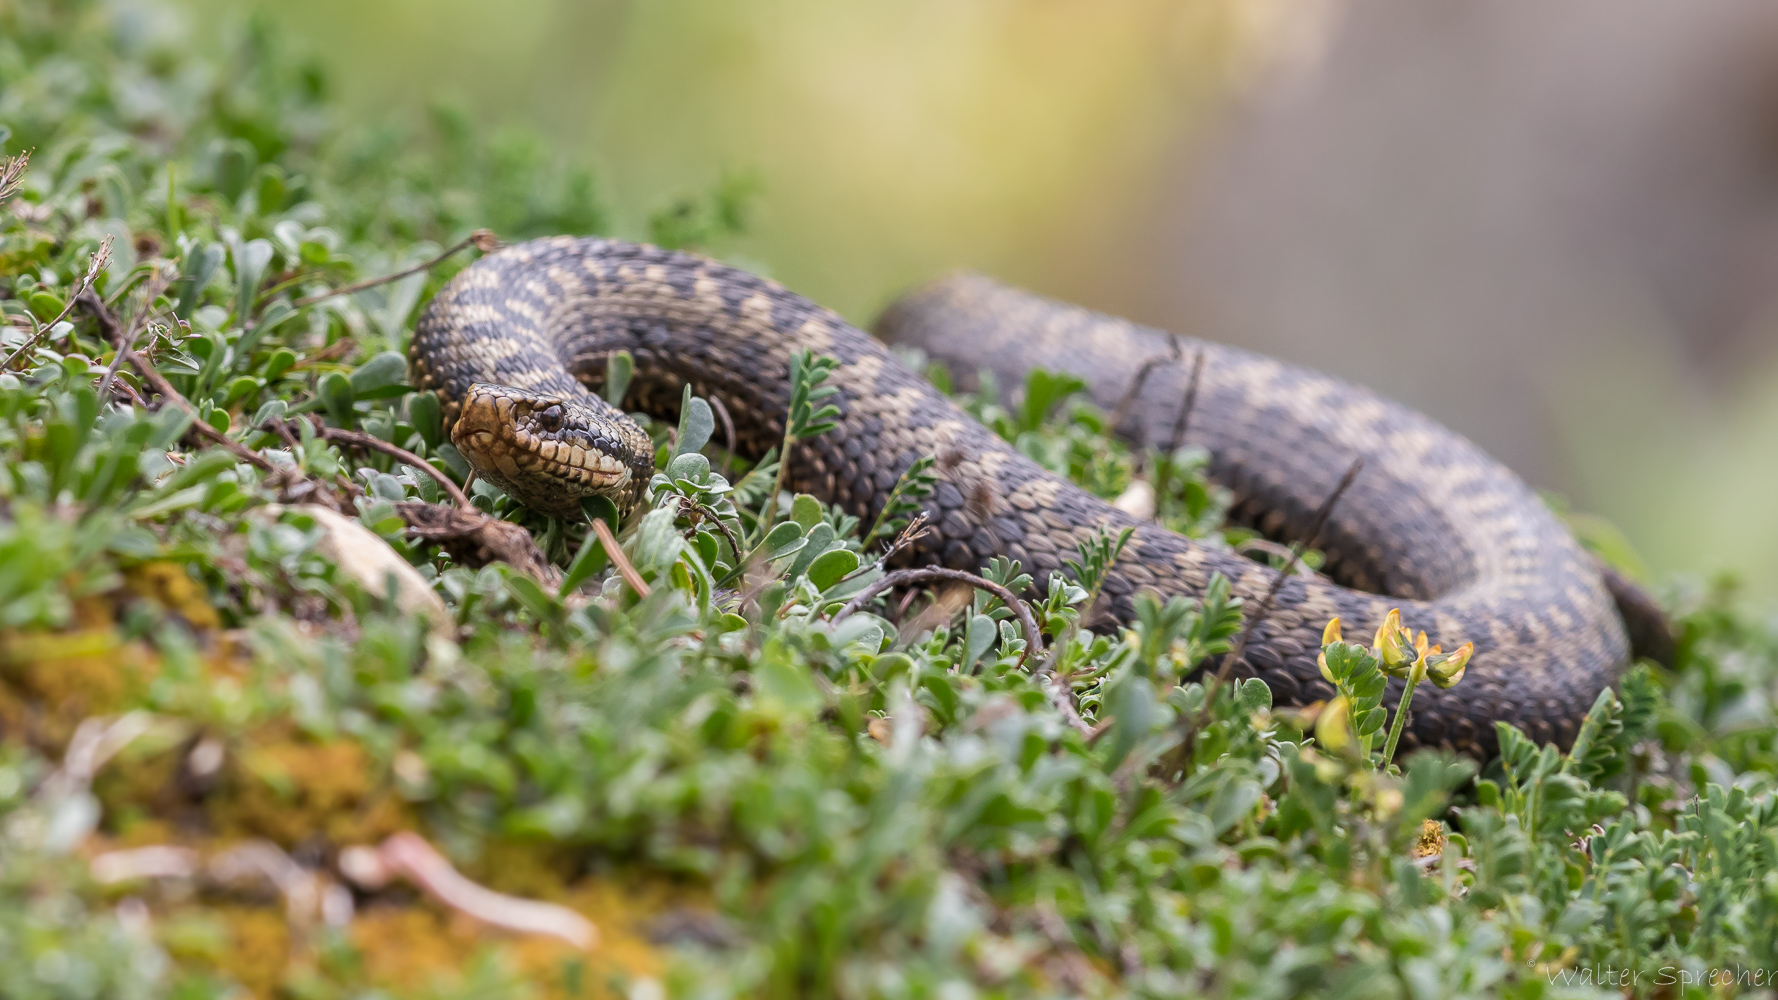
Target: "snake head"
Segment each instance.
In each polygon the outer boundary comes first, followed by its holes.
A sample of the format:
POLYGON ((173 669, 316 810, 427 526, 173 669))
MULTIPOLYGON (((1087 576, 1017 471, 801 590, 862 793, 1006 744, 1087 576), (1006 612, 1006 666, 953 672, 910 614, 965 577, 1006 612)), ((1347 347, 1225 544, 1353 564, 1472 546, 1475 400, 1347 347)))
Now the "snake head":
POLYGON ((646 433, 626 415, 596 397, 570 398, 565 395, 473 382, 462 399, 451 433, 452 442, 477 473, 523 504, 544 513, 564 517, 580 516, 582 499, 595 496, 608 496, 625 516, 639 501, 652 470, 652 445, 646 433))

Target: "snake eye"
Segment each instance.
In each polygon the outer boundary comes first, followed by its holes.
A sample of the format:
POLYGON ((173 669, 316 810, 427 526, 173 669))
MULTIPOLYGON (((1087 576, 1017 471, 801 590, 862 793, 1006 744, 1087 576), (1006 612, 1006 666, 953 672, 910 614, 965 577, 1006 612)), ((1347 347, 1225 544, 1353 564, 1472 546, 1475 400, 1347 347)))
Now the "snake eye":
POLYGON ((559 430, 562 425, 562 414, 559 406, 553 405, 535 413, 535 419, 537 423, 543 430, 551 432, 559 430))

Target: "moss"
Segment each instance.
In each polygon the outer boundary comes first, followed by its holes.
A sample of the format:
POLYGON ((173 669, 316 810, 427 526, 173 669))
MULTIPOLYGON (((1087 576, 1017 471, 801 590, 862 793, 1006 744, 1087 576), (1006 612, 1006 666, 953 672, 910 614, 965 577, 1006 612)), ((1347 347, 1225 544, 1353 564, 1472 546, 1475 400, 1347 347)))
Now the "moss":
POLYGON ((579 866, 578 852, 566 845, 543 841, 497 839, 487 843, 476 860, 461 866, 465 875, 497 891, 519 896, 558 902, 565 896, 579 866))
MULTIPOLYGON (((293 933, 283 906, 227 903, 182 903, 156 917, 160 943, 184 972, 226 976, 259 998, 282 997, 291 983, 332 976, 354 984, 387 989, 402 996, 433 988, 448 991, 462 986, 490 961, 508 978, 530 985, 541 1000, 622 995, 609 988, 641 976, 658 977, 667 972, 669 957, 650 941, 647 928, 661 913, 694 905, 683 890, 663 883, 636 885, 590 878, 565 888, 557 886, 558 902, 588 917, 599 928, 600 942, 586 952, 547 936, 509 934, 423 899, 375 903, 361 907, 342 939, 350 947, 343 957, 334 947, 309 947, 305 934, 293 933)), ((215 843, 192 844, 208 855, 215 843)), ((399 891, 386 898, 400 900, 399 891)))
POLYGON ((362 961, 366 979, 373 985, 418 987, 453 978, 460 962, 478 946, 475 929, 452 921, 436 911, 418 906, 380 907, 363 912, 353 921, 349 936, 362 961))
POLYGON ((282 906, 190 906, 169 913, 157 924, 160 943, 184 971, 218 974, 239 984, 260 1000, 269 1000, 280 995, 278 990, 289 974, 292 937, 282 906))
POLYGON ((172 842, 172 817, 182 804, 177 782, 181 746, 157 753, 121 753, 95 779, 93 789, 104 807, 104 829, 117 837, 120 847, 172 842))
POLYGON ((360 745, 349 741, 317 743, 291 737, 262 734, 231 754, 220 789, 206 800, 206 810, 215 831, 223 836, 262 837, 288 847, 320 834, 336 845, 374 843, 395 832, 416 825, 407 808, 374 773, 373 763, 360 745))
POLYGON ((195 629, 202 631, 217 629, 221 624, 219 615, 210 602, 208 593, 202 585, 192 577, 185 564, 171 561, 153 561, 129 568, 124 572, 125 586, 129 592, 181 617, 195 629))
POLYGON ((158 659, 141 643, 122 640, 114 628, 108 624, 59 632, 0 632, 0 724, 9 738, 22 738, 40 747, 63 747, 81 721, 91 716, 112 714, 127 709, 138 700, 157 671, 158 659))
POLYGON ((639 976, 660 976, 667 969, 667 957, 647 938, 647 923, 670 906, 676 894, 665 886, 632 887, 590 878, 569 888, 559 901, 594 921, 600 931, 600 944, 586 952, 544 936, 514 936, 486 928, 468 917, 443 911, 430 905, 366 908, 353 922, 349 937, 360 954, 367 983, 391 989, 456 982, 476 954, 490 952, 503 966, 547 998, 612 995, 603 988, 639 976))

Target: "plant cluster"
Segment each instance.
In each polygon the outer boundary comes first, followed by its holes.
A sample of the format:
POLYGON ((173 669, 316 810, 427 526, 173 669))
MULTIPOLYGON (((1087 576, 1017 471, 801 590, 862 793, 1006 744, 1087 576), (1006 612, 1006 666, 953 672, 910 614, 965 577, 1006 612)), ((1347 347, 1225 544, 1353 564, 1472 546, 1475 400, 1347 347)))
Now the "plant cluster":
MULTIPOLYGON (((1256 679, 1209 686, 1198 671, 1238 641, 1245 610, 1219 580, 1198 601, 1141 595, 1130 627, 1089 625, 1086 613, 1128 536, 1095 538, 1048 580, 998 559, 961 591, 871 598, 943 464, 920 462, 873 525, 781 488, 776 460, 749 466, 724 452, 712 407, 687 393, 677 426, 651 426, 659 450, 648 508, 629 526, 549 523, 478 482, 462 515, 533 528, 550 571, 471 562, 416 532, 404 511, 447 503, 469 473, 442 434, 438 401, 407 386, 400 353, 415 312, 461 259, 343 295, 334 290, 433 258, 486 225, 506 239, 604 225, 589 179, 524 136, 484 137, 442 111, 417 145, 399 128, 347 129, 329 117, 325 78, 250 29, 230 57, 208 60, 153 7, 21 1, 0 9, 0 118, 8 154, 32 152, 0 208, 0 531, 0 993, 24 997, 721 996, 1449 996, 1760 995, 1778 972, 1778 625, 1747 612, 1726 585, 1674 595, 1683 630, 1675 669, 1639 668, 1599 700, 1569 754, 1500 727, 1501 760, 1487 767, 1430 751, 1391 761, 1384 674, 1455 683, 1464 662, 1385 628, 1369 649, 1326 635, 1326 666, 1345 703, 1310 715, 1278 706, 1256 679), (413 889, 355 877, 350 859, 399 832, 417 832, 484 888, 577 911, 600 931, 592 949, 478 928, 413 889), (342 519, 373 535, 420 584, 419 606, 394 573, 371 581, 324 554, 342 519)), ((1038 372, 1009 406, 985 391, 965 403, 1028 455, 1110 497, 1149 477, 1161 521, 1215 542, 1228 531, 1198 454, 1137 455, 1115 441, 1069 377, 1038 372)), ((831 429, 822 358, 799 359, 781 453, 831 429)), ((730 178, 706 208, 668 207, 653 225, 676 240, 733 231, 745 220, 730 178)), ((605 389, 619 400, 628 367, 615 359, 605 389)))

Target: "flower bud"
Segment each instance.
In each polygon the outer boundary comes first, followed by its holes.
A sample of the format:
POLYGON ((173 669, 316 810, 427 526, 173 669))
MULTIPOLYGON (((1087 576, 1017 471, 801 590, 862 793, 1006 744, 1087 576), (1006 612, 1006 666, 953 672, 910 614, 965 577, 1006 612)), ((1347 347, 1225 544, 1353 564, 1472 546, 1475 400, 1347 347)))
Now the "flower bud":
POLYGON ((1445 689, 1451 688, 1461 681, 1467 665, 1473 653, 1473 643, 1466 643, 1449 654, 1435 655, 1428 658, 1426 668, 1430 679, 1439 687, 1445 689))
POLYGON ((1400 666, 1407 658, 1404 648, 1399 609, 1392 609, 1377 630, 1374 641, 1374 650, 1385 669, 1400 666))
POLYGON ((1331 684, 1337 684, 1337 680, 1330 668, 1327 661, 1325 652, 1318 653, 1318 667, 1322 677, 1331 684))
POLYGON ((1341 622, 1337 616, 1329 620, 1322 634, 1321 642, 1323 646, 1342 641, 1341 622))
POLYGON ((1315 737, 1317 744, 1329 751, 1338 752, 1351 745, 1355 738, 1352 722, 1350 702, 1341 694, 1328 702, 1318 714, 1315 725, 1315 737))

